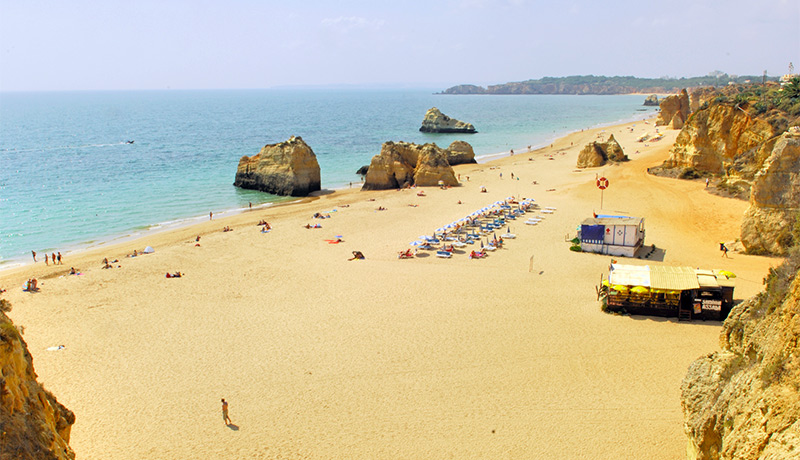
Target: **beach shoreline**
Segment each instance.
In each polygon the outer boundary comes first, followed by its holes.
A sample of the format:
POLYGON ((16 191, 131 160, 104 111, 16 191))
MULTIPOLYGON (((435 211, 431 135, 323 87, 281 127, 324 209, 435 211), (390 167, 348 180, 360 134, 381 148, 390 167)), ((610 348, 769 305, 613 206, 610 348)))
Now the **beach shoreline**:
POLYGON ((738 274, 735 299, 751 297, 762 289, 761 279, 780 259, 734 253, 721 259, 717 242, 737 239, 745 202, 707 194, 702 183, 650 176, 645 170, 664 161, 678 131, 665 130, 664 140, 644 146, 635 137, 654 130, 652 119, 575 132, 533 152, 522 152, 486 163, 455 166, 462 185, 444 190, 435 187, 381 191, 339 190, 295 204, 269 207, 70 254, 61 266, 33 264, 0 271, 0 284, 14 309, 9 315, 24 331, 41 382, 77 415, 70 444, 81 457, 116 459, 139 457, 174 459, 219 457, 250 458, 425 458, 449 456, 468 458, 678 458, 686 452, 679 393, 681 380, 693 359, 718 349, 719 322, 680 323, 673 319, 602 314, 594 291, 611 257, 570 252, 568 240, 582 220, 597 211, 645 217, 647 241, 664 251, 659 259, 621 259, 622 263, 724 268, 738 274), (508 223, 516 237, 483 260, 470 260, 464 252, 443 260, 430 253, 407 261, 396 258, 415 239, 487 205, 512 196, 557 209, 536 226, 508 223), (575 167, 578 152, 589 142, 606 138, 612 133, 632 161, 583 170, 575 167), (235 430, 219 422, 219 397, 229 400, 235 430), (40 293, 23 293, 19 287, 31 276, 40 279, 40 293), (602 209, 595 176, 609 178, 602 209), (150 245, 154 254, 125 257, 150 245), (273 229, 262 234, 257 221, 267 220, 273 229), (350 260, 353 251, 362 251, 366 260, 350 260), (179 280, 164 277, 177 270, 184 274, 179 280), (104 271, 102 259, 119 260, 104 271), (316 211, 332 217, 314 220, 316 211), (68 275, 73 266, 83 274, 68 275), (303 228, 318 222, 322 229, 303 228))
MULTIPOLYGON (((87 241, 66 245, 60 248, 50 248, 46 250, 30 248, 42 254, 60 250, 65 255, 72 256, 88 250, 99 249, 124 243, 197 224, 205 221, 206 215, 195 215, 164 222, 157 222, 148 224, 142 227, 111 235, 103 236, 87 241)), ((243 207, 236 207, 217 210, 210 210, 219 218, 255 211, 272 207, 303 203, 305 199, 318 197, 331 192, 340 193, 345 190, 354 190, 359 189, 363 182, 350 182, 351 186, 344 183, 325 188, 320 192, 309 197, 299 197, 295 199, 288 197, 276 197, 280 199, 287 199, 291 201, 272 201, 259 204, 251 209, 243 207)), ((513 149, 518 154, 532 153, 545 148, 560 139, 589 130, 608 128, 615 126, 647 120, 655 116, 650 112, 635 115, 626 119, 609 122, 598 123, 582 129, 553 134, 553 136, 538 144, 532 145, 530 149, 525 146, 520 146, 513 149)), ((16 257, 0 260, 0 274, 5 271, 28 266, 34 264, 30 256, 24 254, 16 257)), ((511 151, 502 151, 481 155, 476 155, 477 164, 485 164, 511 156, 511 151)))

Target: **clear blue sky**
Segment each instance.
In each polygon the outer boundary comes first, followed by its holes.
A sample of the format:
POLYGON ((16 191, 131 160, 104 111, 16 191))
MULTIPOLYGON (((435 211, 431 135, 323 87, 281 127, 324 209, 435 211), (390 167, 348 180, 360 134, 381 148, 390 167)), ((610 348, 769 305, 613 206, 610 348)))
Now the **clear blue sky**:
POLYGON ((732 74, 785 74, 790 60, 800 69, 800 0, 698 0, 601 2, 596 0, 523 0, 335 1, 172 1, 0 0, 0 91, 38 90, 262 88, 290 85, 397 85, 443 89, 462 82, 483 85, 551 76, 581 75, 696 76, 719 70, 732 74))

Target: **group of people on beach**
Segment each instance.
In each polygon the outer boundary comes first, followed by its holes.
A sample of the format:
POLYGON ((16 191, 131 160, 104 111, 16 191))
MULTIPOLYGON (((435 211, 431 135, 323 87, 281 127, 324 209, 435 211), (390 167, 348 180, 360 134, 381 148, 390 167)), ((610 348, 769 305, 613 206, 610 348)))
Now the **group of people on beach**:
MULTIPOLYGON (((56 254, 55 252, 51 254, 45 253, 45 264, 49 266, 51 259, 54 265, 58 264, 58 265, 62 264, 62 256, 60 252, 56 254)), ((32 253, 33 261, 37 263, 37 252, 32 250, 31 253, 32 253)))

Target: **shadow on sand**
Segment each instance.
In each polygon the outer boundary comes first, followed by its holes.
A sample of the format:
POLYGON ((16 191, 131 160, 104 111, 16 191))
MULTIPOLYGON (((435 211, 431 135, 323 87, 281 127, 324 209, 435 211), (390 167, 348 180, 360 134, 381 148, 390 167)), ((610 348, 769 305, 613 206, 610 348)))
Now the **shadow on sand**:
POLYGON ((235 424, 231 423, 229 423, 228 422, 227 427, 233 431, 239 431, 239 426, 235 424))

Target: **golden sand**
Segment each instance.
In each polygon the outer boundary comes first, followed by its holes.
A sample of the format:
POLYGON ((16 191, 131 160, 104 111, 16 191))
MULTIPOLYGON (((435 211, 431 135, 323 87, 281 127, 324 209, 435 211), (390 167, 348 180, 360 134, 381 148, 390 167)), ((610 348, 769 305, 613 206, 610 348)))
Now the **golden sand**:
MULTIPOLYGON (((584 131, 558 140, 552 147, 483 164, 456 166, 464 186, 446 190, 428 188, 423 198, 415 190, 370 192, 338 191, 304 203, 258 210, 125 243, 67 255, 64 266, 37 264, 0 272, 0 283, 14 307, 11 318, 24 329, 40 381, 77 415, 70 444, 83 459, 336 458, 392 459, 477 458, 600 458, 682 459, 685 443, 678 387, 691 360, 718 349, 719 322, 679 323, 673 319, 602 314, 594 291, 611 258, 570 252, 564 239, 574 237, 577 224, 601 207, 594 176, 599 173, 610 179, 602 212, 645 217, 648 243, 665 250, 663 264, 728 269, 738 274, 735 298, 745 298, 759 291, 768 268, 780 260, 737 254, 722 260, 717 243, 736 239, 746 203, 705 193, 702 183, 647 176, 645 168, 662 163, 678 131, 667 131, 664 140, 646 147, 634 139, 653 130, 652 121, 584 131), (396 255, 418 237, 487 205, 510 196, 534 198, 539 205, 558 208, 538 226, 510 223, 517 237, 485 259, 422 257, 399 261, 396 255), (632 162, 578 172, 575 166, 578 151, 588 142, 613 132, 632 162), (40 293, 24 293, 18 288, 31 275, 40 278, 40 293), (223 424, 220 399, 228 399, 234 427, 223 424), (100 269, 104 257, 120 259, 121 268, 100 269), (125 255, 151 245, 156 253, 127 259, 125 255), (263 235, 256 223, 265 218, 274 229, 263 235), (330 219, 311 219, 312 213, 335 210, 330 219), (347 261, 355 249, 363 252, 367 260, 347 261), (165 272, 184 272, 181 279, 166 279, 165 272), (70 265, 80 269, 83 275, 66 275, 70 265), (324 241, 343 234, 341 245, 324 241), (321 223, 322 229, 305 229, 307 223, 321 223)), ((625 263, 663 263, 625 258, 625 263)))

